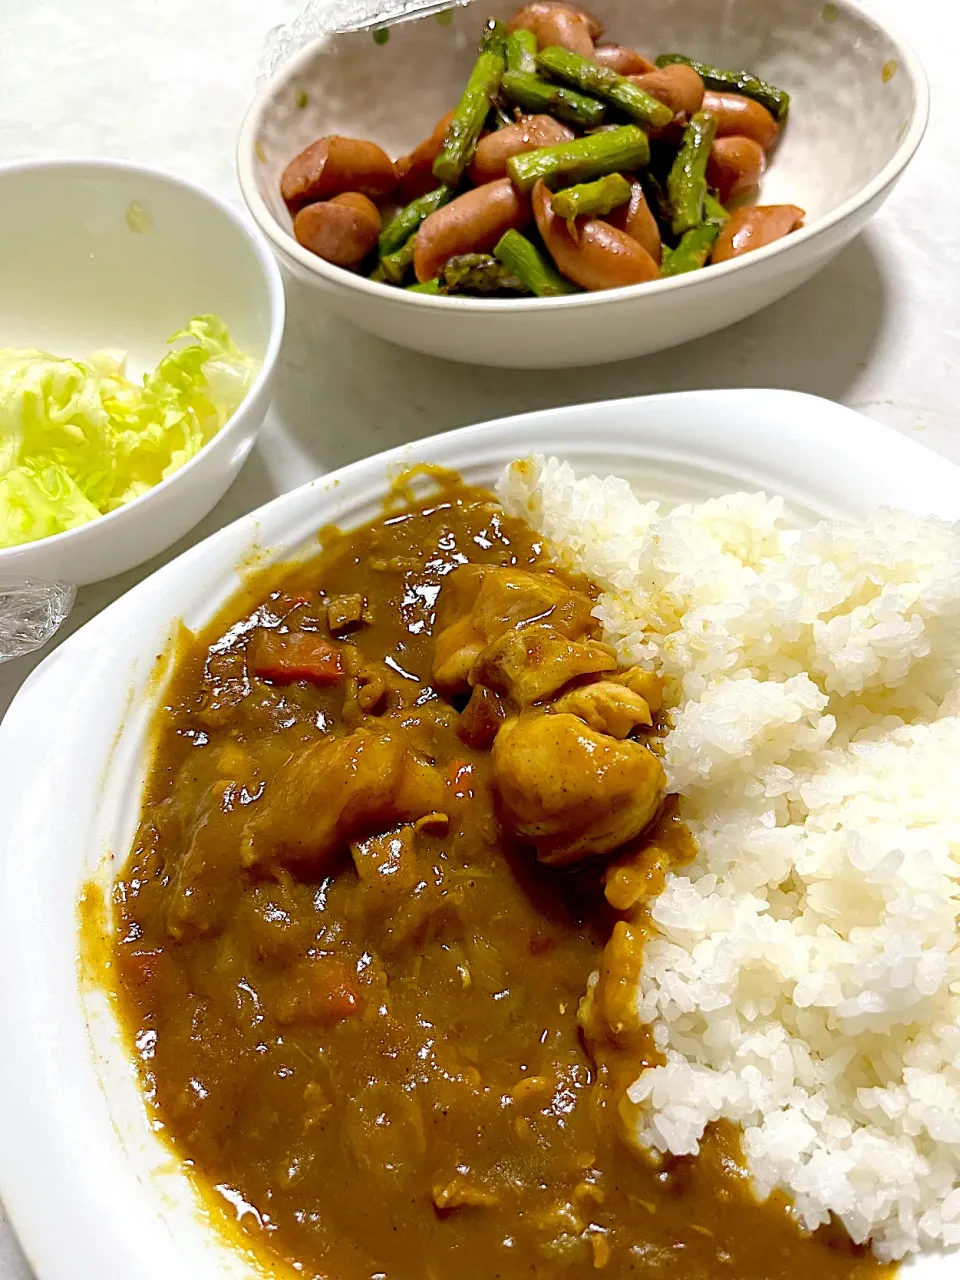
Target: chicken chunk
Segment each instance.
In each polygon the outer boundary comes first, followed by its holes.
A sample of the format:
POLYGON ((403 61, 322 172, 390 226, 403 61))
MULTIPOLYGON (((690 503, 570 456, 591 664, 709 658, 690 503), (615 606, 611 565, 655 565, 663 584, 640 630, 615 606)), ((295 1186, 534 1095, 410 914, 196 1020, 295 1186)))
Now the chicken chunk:
POLYGON ((553 712, 574 714, 592 729, 618 739, 624 739, 639 726, 653 726, 651 710, 646 700, 632 689, 612 681, 603 680, 571 690, 552 703, 553 712))
POLYGON ((651 713, 655 714, 661 710, 663 705, 663 684, 657 675, 638 666, 633 666, 613 678, 615 683, 621 684, 641 696, 648 705, 651 713))
POLYGON ((534 846, 539 860, 549 865, 567 865, 594 856, 607 854, 638 835, 657 814, 667 784, 661 763, 644 745, 598 733, 576 716, 563 713, 527 712, 507 722, 499 732, 492 753, 495 785, 499 795, 501 820, 511 835, 534 846))
POLYGON ((365 598, 359 592, 334 596, 327 605, 327 625, 332 635, 339 636, 355 630, 369 622, 370 618, 365 598))
POLYGON ((549 575, 535 575, 516 569, 468 564, 455 569, 445 580, 438 602, 434 663, 432 680, 438 691, 447 694, 466 691, 472 666, 487 645, 504 634, 535 622, 545 623, 566 638, 595 637, 600 627, 592 616, 593 603, 587 595, 570 589, 549 575))
POLYGON ((549 626, 531 625, 520 630, 505 633, 484 649, 469 672, 470 685, 484 685, 509 697, 519 709, 551 697, 576 677, 612 671, 618 666, 615 651, 610 647, 594 640, 570 640, 549 626))
POLYGON ((458 738, 467 745, 479 750, 486 750, 490 748, 499 730, 507 716, 502 700, 498 694, 483 685, 476 685, 466 706, 460 716, 457 728, 458 738))
POLYGON ((268 785, 247 834, 251 862, 278 860, 293 869, 313 874, 321 873, 353 838, 385 830, 398 822, 413 821, 442 807, 445 792, 442 774, 407 748, 403 734, 360 729, 347 736, 327 738, 294 755, 268 785))

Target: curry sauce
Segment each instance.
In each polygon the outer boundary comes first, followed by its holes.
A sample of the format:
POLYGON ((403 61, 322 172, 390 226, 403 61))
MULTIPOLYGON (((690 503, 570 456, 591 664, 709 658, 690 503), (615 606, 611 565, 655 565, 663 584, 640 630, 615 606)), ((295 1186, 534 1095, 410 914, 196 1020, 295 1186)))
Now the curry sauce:
MULTIPOLYGON (((508 815, 492 746, 505 722, 541 730, 542 693, 525 704, 515 677, 510 700, 492 675, 482 697, 464 690, 454 667, 472 640, 458 617, 441 634, 437 614, 478 565, 510 570, 509 586, 536 576, 550 600, 551 635, 524 645, 523 670, 529 693, 542 690, 551 653, 587 668, 550 698, 622 679, 590 619, 590 591, 555 572, 537 538, 482 491, 450 486, 437 497, 334 540, 314 562, 261 584, 261 601, 242 617, 229 612, 185 649, 159 721, 157 749, 137 841, 115 889, 115 962, 120 1010, 155 1120, 207 1195, 227 1206, 257 1246, 306 1277, 350 1280, 480 1280, 577 1275, 784 1280, 814 1272, 825 1280, 878 1277, 884 1269, 836 1229, 803 1235, 782 1198, 757 1203, 742 1170, 736 1131, 724 1126, 708 1134, 700 1157, 655 1164, 626 1146, 617 1109, 623 1088, 643 1066, 643 1045, 619 1046, 614 1025, 616 946, 611 947, 585 1037, 577 1018, 591 974, 601 969, 607 942, 634 927, 615 912, 638 901, 636 866, 653 882, 663 869, 656 859, 614 863, 604 896, 604 858, 572 859, 572 851, 647 825, 650 815, 618 799, 616 829, 576 778, 566 818, 549 829, 519 801, 508 815)), ((644 726, 637 691, 615 701, 623 737, 605 708, 611 774, 637 767, 656 782, 655 715, 644 726)), ((542 784, 553 788, 566 766, 543 757, 542 784)), ((582 694, 548 714, 588 717, 582 694)))

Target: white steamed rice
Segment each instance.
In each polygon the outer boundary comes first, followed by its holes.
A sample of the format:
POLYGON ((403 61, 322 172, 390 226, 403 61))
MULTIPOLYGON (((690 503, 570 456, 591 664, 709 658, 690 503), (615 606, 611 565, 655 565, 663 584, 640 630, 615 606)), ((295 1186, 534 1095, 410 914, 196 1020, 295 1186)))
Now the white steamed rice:
POLYGON ((870 1239, 881 1259, 960 1242, 960 529, 944 522, 883 509, 862 525, 826 521, 804 532, 788 527, 780 500, 743 492, 661 514, 656 503, 641 503, 622 479, 576 478, 567 464, 541 458, 509 468, 499 487, 505 506, 543 532, 564 559, 604 588, 597 612, 622 659, 654 668, 665 677, 671 716, 665 763, 700 852, 684 875, 672 875, 651 910, 660 935, 647 943, 635 1005, 637 1021, 649 1024, 667 1065, 646 1070, 628 1091, 637 1108, 637 1143, 662 1152, 696 1153, 705 1125, 723 1116, 742 1125, 745 1156, 760 1195, 783 1186, 810 1229, 837 1215, 856 1242, 870 1239))

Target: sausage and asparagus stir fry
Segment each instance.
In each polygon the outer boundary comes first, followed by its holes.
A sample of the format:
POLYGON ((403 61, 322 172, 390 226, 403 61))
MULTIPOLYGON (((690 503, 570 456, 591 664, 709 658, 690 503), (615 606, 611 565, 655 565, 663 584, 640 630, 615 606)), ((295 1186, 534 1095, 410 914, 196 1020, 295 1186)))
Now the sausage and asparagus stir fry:
POLYGON ((789 95, 748 72, 722 70, 671 52, 652 61, 629 47, 603 42, 600 22, 576 5, 539 0, 520 9, 507 25, 488 21, 480 52, 458 104, 412 152, 394 161, 372 141, 335 136, 320 137, 289 163, 280 184, 300 244, 336 266, 367 274, 371 280, 424 293, 546 297, 632 285, 724 262, 779 239, 800 226, 805 211, 793 205, 744 204, 755 190, 788 115, 789 95))

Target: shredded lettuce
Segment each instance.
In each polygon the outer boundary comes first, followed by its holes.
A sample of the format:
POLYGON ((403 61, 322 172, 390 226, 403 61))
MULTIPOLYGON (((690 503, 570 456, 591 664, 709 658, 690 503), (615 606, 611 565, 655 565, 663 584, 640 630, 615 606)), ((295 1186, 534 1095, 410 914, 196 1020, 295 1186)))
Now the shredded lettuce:
POLYGON ((34 350, 0 349, 0 547, 9 547, 69 530, 120 507, 159 483, 193 457, 223 426, 242 401, 255 375, 256 363, 236 346, 219 316, 209 315, 195 317, 168 341, 189 340, 168 352, 140 386, 126 377, 123 353, 102 350, 85 363, 34 350))

